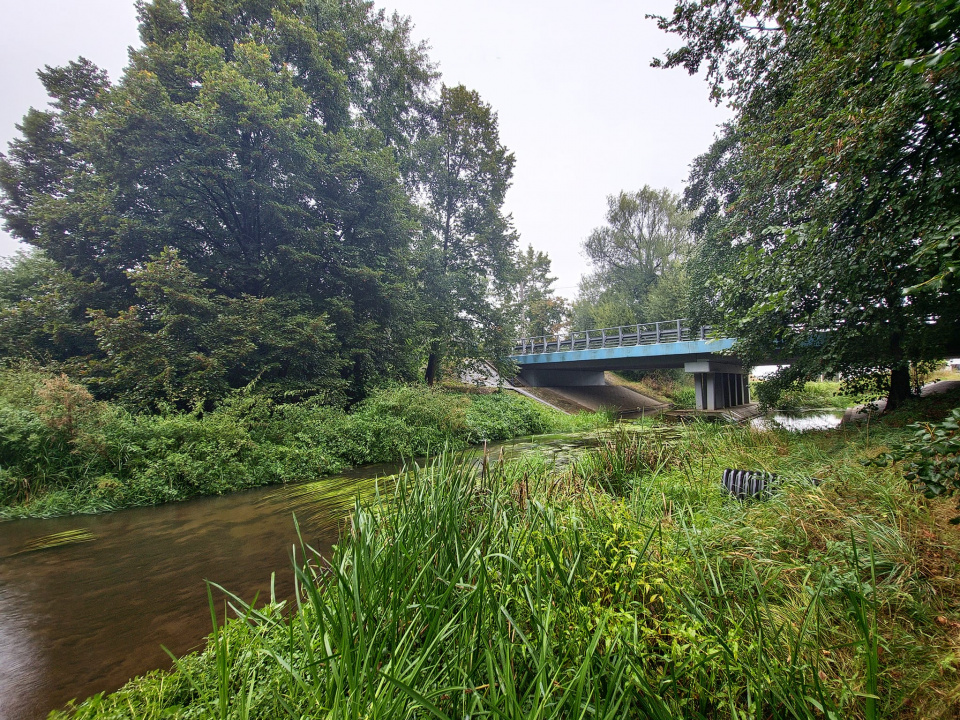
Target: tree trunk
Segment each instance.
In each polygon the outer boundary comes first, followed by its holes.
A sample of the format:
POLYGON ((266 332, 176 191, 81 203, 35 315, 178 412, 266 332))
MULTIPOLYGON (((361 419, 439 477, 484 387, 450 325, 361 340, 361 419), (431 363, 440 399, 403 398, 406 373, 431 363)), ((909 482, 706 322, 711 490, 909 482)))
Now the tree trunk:
POLYGON ((440 360, 439 342, 433 342, 431 348, 427 362, 425 374, 425 379, 428 385, 432 387, 434 385, 438 375, 440 360))
POLYGON ((890 384, 885 411, 891 411, 896 409, 901 406, 906 399, 910 396, 911 389, 909 369, 908 365, 905 364, 891 369, 890 384))
POLYGON ((902 361, 891 369, 890 384, 885 411, 892 411, 900 407, 910 395, 910 386, 909 363, 902 359, 903 355, 900 331, 894 331, 890 338, 890 349, 893 359, 902 361))

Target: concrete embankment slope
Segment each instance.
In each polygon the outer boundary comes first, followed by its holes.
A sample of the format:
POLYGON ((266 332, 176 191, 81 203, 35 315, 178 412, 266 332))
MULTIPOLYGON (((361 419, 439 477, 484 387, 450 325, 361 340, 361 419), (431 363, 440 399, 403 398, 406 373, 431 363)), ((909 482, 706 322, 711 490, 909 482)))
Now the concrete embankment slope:
POLYGON ((624 386, 609 384, 598 386, 556 387, 527 387, 519 380, 515 378, 510 381, 517 390, 521 390, 541 401, 570 413, 608 409, 619 414, 642 414, 655 413, 667 409, 669 405, 624 386))
POLYGON ((530 387, 519 378, 501 379, 492 366, 485 364, 482 367, 461 376, 463 382, 491 387, 501 386, 524 395, 558 410, 572 414, 583 411, 596 411, 602 409, 608 409, 619 414, 636 415, 659 412, 668 408, 669 404, 642 394, 631 388, 612 383, 608 376, 606 385, 599 386, 567 387, 530 387))

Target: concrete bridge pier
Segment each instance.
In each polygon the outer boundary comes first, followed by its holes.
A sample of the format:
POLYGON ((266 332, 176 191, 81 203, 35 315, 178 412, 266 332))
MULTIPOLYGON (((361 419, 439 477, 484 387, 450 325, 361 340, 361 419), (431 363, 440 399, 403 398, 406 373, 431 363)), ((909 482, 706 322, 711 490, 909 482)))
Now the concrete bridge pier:
POLYGON ((748 375, 740 365, 710 361, 685 362, 685 371, 694 375, 697 410, 720 410, 750 403, 748 375))

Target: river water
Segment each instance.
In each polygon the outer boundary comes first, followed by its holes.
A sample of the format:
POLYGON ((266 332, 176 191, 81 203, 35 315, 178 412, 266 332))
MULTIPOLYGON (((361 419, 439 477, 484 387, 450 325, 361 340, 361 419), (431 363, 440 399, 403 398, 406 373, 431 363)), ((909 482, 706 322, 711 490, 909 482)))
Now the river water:
MULTIPOLYGON (((0 719, 13 720, 40 718, 73 698, 80 700, 98 692, 115 690, 135 675, 172 665, 162 645, 178 656, 198 647, 212 630, 205 580, 215 582, 247 601, 269 599, 272 586, 278 600, 291 597, 293 586, 291 551, 298 542, 289 502, 274 498, 274 487, 153 507, 123 510, 108 514, 0 523, 0 719), (30 542, 56 533, 79 530, 90 533, 90 541, 24 553, 30 542)), ((304 541, 322 553, 337 539, 338 523, 334 518, 311 522, 309 509, 297 514, 304 541)), ((346 494, 355 483, 382 473, 382 468, 366 468, 343 479, 346 494)))
POLYGON ((844 415, 844 410, 828 409, 814 409, 788 412, 784 411, 775 411, 766 415, 754 418, 751 422, 753 427, 760 429, 782 429, 791 432, 802 432, 826 430, 834 429, 839 426, 844 415))
MULTIPOLYGON (((259 594, 258 606, 271 597, 290 599, 293 591, 292 549, 300 546, 292 516, 295 511, 304 542, 324 554, 337 539, 342 521, 358 492, 371 492, 375 479, 398 471, 396 466, 368 466, 316 483, 323 488, 323 500, 301 499, 272 487, 145 508, 128 509, 100 515, 0 522, 0 720, 35 720, 70 701, 117 689, 134 676, 172 665, 164 646, 178 657, 200 647, 212 629, 205 581, 215 582, 249 603, 259 594), (83 531, 85 541, 30 552, 31 544, 68 531, 83 531)), ((597 439, 584 433, 578 436, 541 437, 504 446, 507 457, 537 451, 560 465, 597 439)), ((493 458, 499 456, 501 445, 488 449, 493 458)), ((214 593, 222 610, 223 595, 214 593)))
MULTIPOLYGON (((341 524, 357 494, 369 494, 376 481, 397 471, 397 465, 367 466, 317 483, 321 495, 298 497, 296 491, 311 486, 272 487, 145 508, 128 509, 100 515, 0 522, 0 720, 35 720, 73 699, 82 700, 96 693, 114 691, 134 676, 172 665, 164 647, 178 657, 200 647, 212 629, 205 581, 216 583, 246 601, 291 598, 293 591, 292 550, 300 544, 292 517, 295 512, 304 542, 324 554, 338 538, 341 524), (31 544, 69 531, 81 531, 80 542, 30 551, 31 544)), ((503 450, 507 458, 536 452, 559 467, 598 441, 596 432, 537 438, 488 448, 493 459, 503 450)), ((789 426, 790 418, 775 416, 767 421, 789 426)), ((808 417, 802 429, 813 429, 814 417, 808 417)), ((214 593, 222 610, 223 595, 214 593)))

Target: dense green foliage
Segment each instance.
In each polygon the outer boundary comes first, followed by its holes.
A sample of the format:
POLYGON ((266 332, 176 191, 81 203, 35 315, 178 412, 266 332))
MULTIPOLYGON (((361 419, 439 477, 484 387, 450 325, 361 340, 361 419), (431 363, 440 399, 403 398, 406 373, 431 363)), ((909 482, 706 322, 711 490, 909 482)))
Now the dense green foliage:
MULTIPOLYGON (((916 423, 909 426, 912 436, 892 446, 889 451, 871 460, 871 464, 883 466, 893 462, 903 461, 904 476, 909 481, 922 487, 929 498, 943 496, 950 497, 960 492, 960 408, 956 408, 944 421, 933 423, 916 423)), ((951 519, 951 523, 960 524, 960 515, 951 519)))
POLYGON ((422 456, 445 446, 459 447, 518 436, 566 430, 591 421, 564 416, 518 395, 503 393, 467 397, 409 385, 376 391, 349 412, 312 402, 279 404, 262 395, 237 394, 212 412, 134 414, 119 405, 98 401, 83 387, 63 377, 21 370, 0 372, 0 517, 44 516, 109 510, 128 506, 153 504, 271 484, 304 481, 364 463, 391 462, 422 456))
POLYGON ((52 361, 73 376, 87 378, 98 397, 122 399, 133 407, 213 405, 249 383, 275 399, 319 396, 330 402, 356 402, 385 380, 410 381, 426 366, 429 380, 466 358, 499 359, 521 311, 510 292, 515 279, 516 235, 502 209, 515 159, 499 140, 496 113, 472 90, 441 85, 423 46, 412 43, 410 20, 376 11, 368 0, 232 0, 228 2, 152 0, 138 4, 141 41, 117 83, 86 59, 39 71, 52 106, 27 113, 6 155, 0 155, 0 213, 13 236, 42 251, 0 272, 0 359, 52 361))
POLYGON ((838 382, 807 382, 800 386, 782 390, 775 385, 768 387, 767 381, 761 380, 753 384, 753 392, 763 407, 774 407, 780 410, 822 409, 829 408, 845 409, 854 405, 860 400, 864 402, 870 398, 860 398, 843 393, 843 385, 838 382))
POLYGON ((572 324, 576 330, 618 326, 641 322, 655 322, 686 317, 690 281, 682 265, 691 248, 693 238, 689 230, 691 213, 681 208, 679 196, 667 189, 655 190, 647 186, 635 193, 622 192, 607 197, 606 225, 594 229, 584 244, 584 250, 595 270, 581 281, 579 296, 573 307, 572 324))
POLYGON ((297 613, 274 606, 248 610, 217 633, 204 651, 178 660, 175 670, 135 679, 117 693, 88 700, 63 718, 478 717, 543 718, 946 717, 957 710, 954 628, 959 618, 950 565, 922 503, 895 471, 864 468, 856 461, 864 447, 837 434, 800 438, 736 428, 696 426, 683 431, 619 432, 561 474, 535 459, 481 469, 444 458, 425 471, 405 473, 382 503, 359 508, 333 554, 298 569, 297 613), (779 492, 767 501, 742 503, 725 496, 717 482, 722 468, 760 464, 787 479, 779 492), (812 474, 825 479, 820 489, 803 480, 812 474))
MULTIPOLYGON (((358 395, 375 375, 395 372, 412 330, 407 253, 411 228, 408 205, 394 156, 368 124, 350 118, 358 102, 347 81, 348 59, 342 33, 321 29, 301 2, 181 3, 159 0, 140 7, 141 46, 132 51, 130 64, 116 85, 86 59, 39 72, 54 108, 29 112, 0 167, 4 217, 13 234, 46 252, 47 257, 77 279, 97 285, 86 305, 114 317, 129 306, 136 288, 131 273, 172 247, 209 290, 226 299, 274 299, 290 305, 289 312, 316 323, 327 315, 336 342, 326 349, 336 358, 332 368, 358 395)), ((425 92, 424 78, 410 85, 408 104, 425 92)), ((360 26, 388 27, 368 10, 360 26)), ((401 47, 403 54, 416 55, 415 48, 401 47)), ((209 354, 201 341, 196 353, 209 354)))
POLYGON ((475 93, 462 86, 441 88, 440 96, 428 119, 426 136, 416 144, 418 192, 423 196, 424 233, 417 254, 423 270, 422 310, 429 321, 429 351, 425 372, 427 383, 435 383, 445 359, 457 361, 484 356, 498 361, 507 348, 514 329, 509 317, 512 307, 509 302, 495 302, 494 297, 507 301, 517 238, 510 221, 501 211, 513 172, 515 158, 500 141, 496 112, 475 93))
POLYGON ((825 374, 882 381, 892 410, 910 393, 909 364, 941 357, 960 346, 960 293, 949 279, 956 250, 960 197, 960 66, 954 50, 960 19, 952 3, 936 2, 699 2, 679 0, 672 17, 660 18, 660 26, 682 37, 683 46, 668 53, 660 65, 706 71, 715 99, 728 101, 736 115, 712 148, 694 163, 686 199, 700 213, 693 226, 701 238, 693 281, 708 288, 700 315, 740 341, 736 351, 750 364, 784 358, 791 362, 775 379, 783 388, 825 374))
POLYGON ((565 324, 569 311, 565 299, 556 295, 552 287, 556 280, 551 274, 551 261, 547 254, 534 250, 532 246, 528 246, 527 250, 518 254, 516 262, 514 296, 520 311, 520 335, 526 337, 535 337, 558 333, 565 324))

